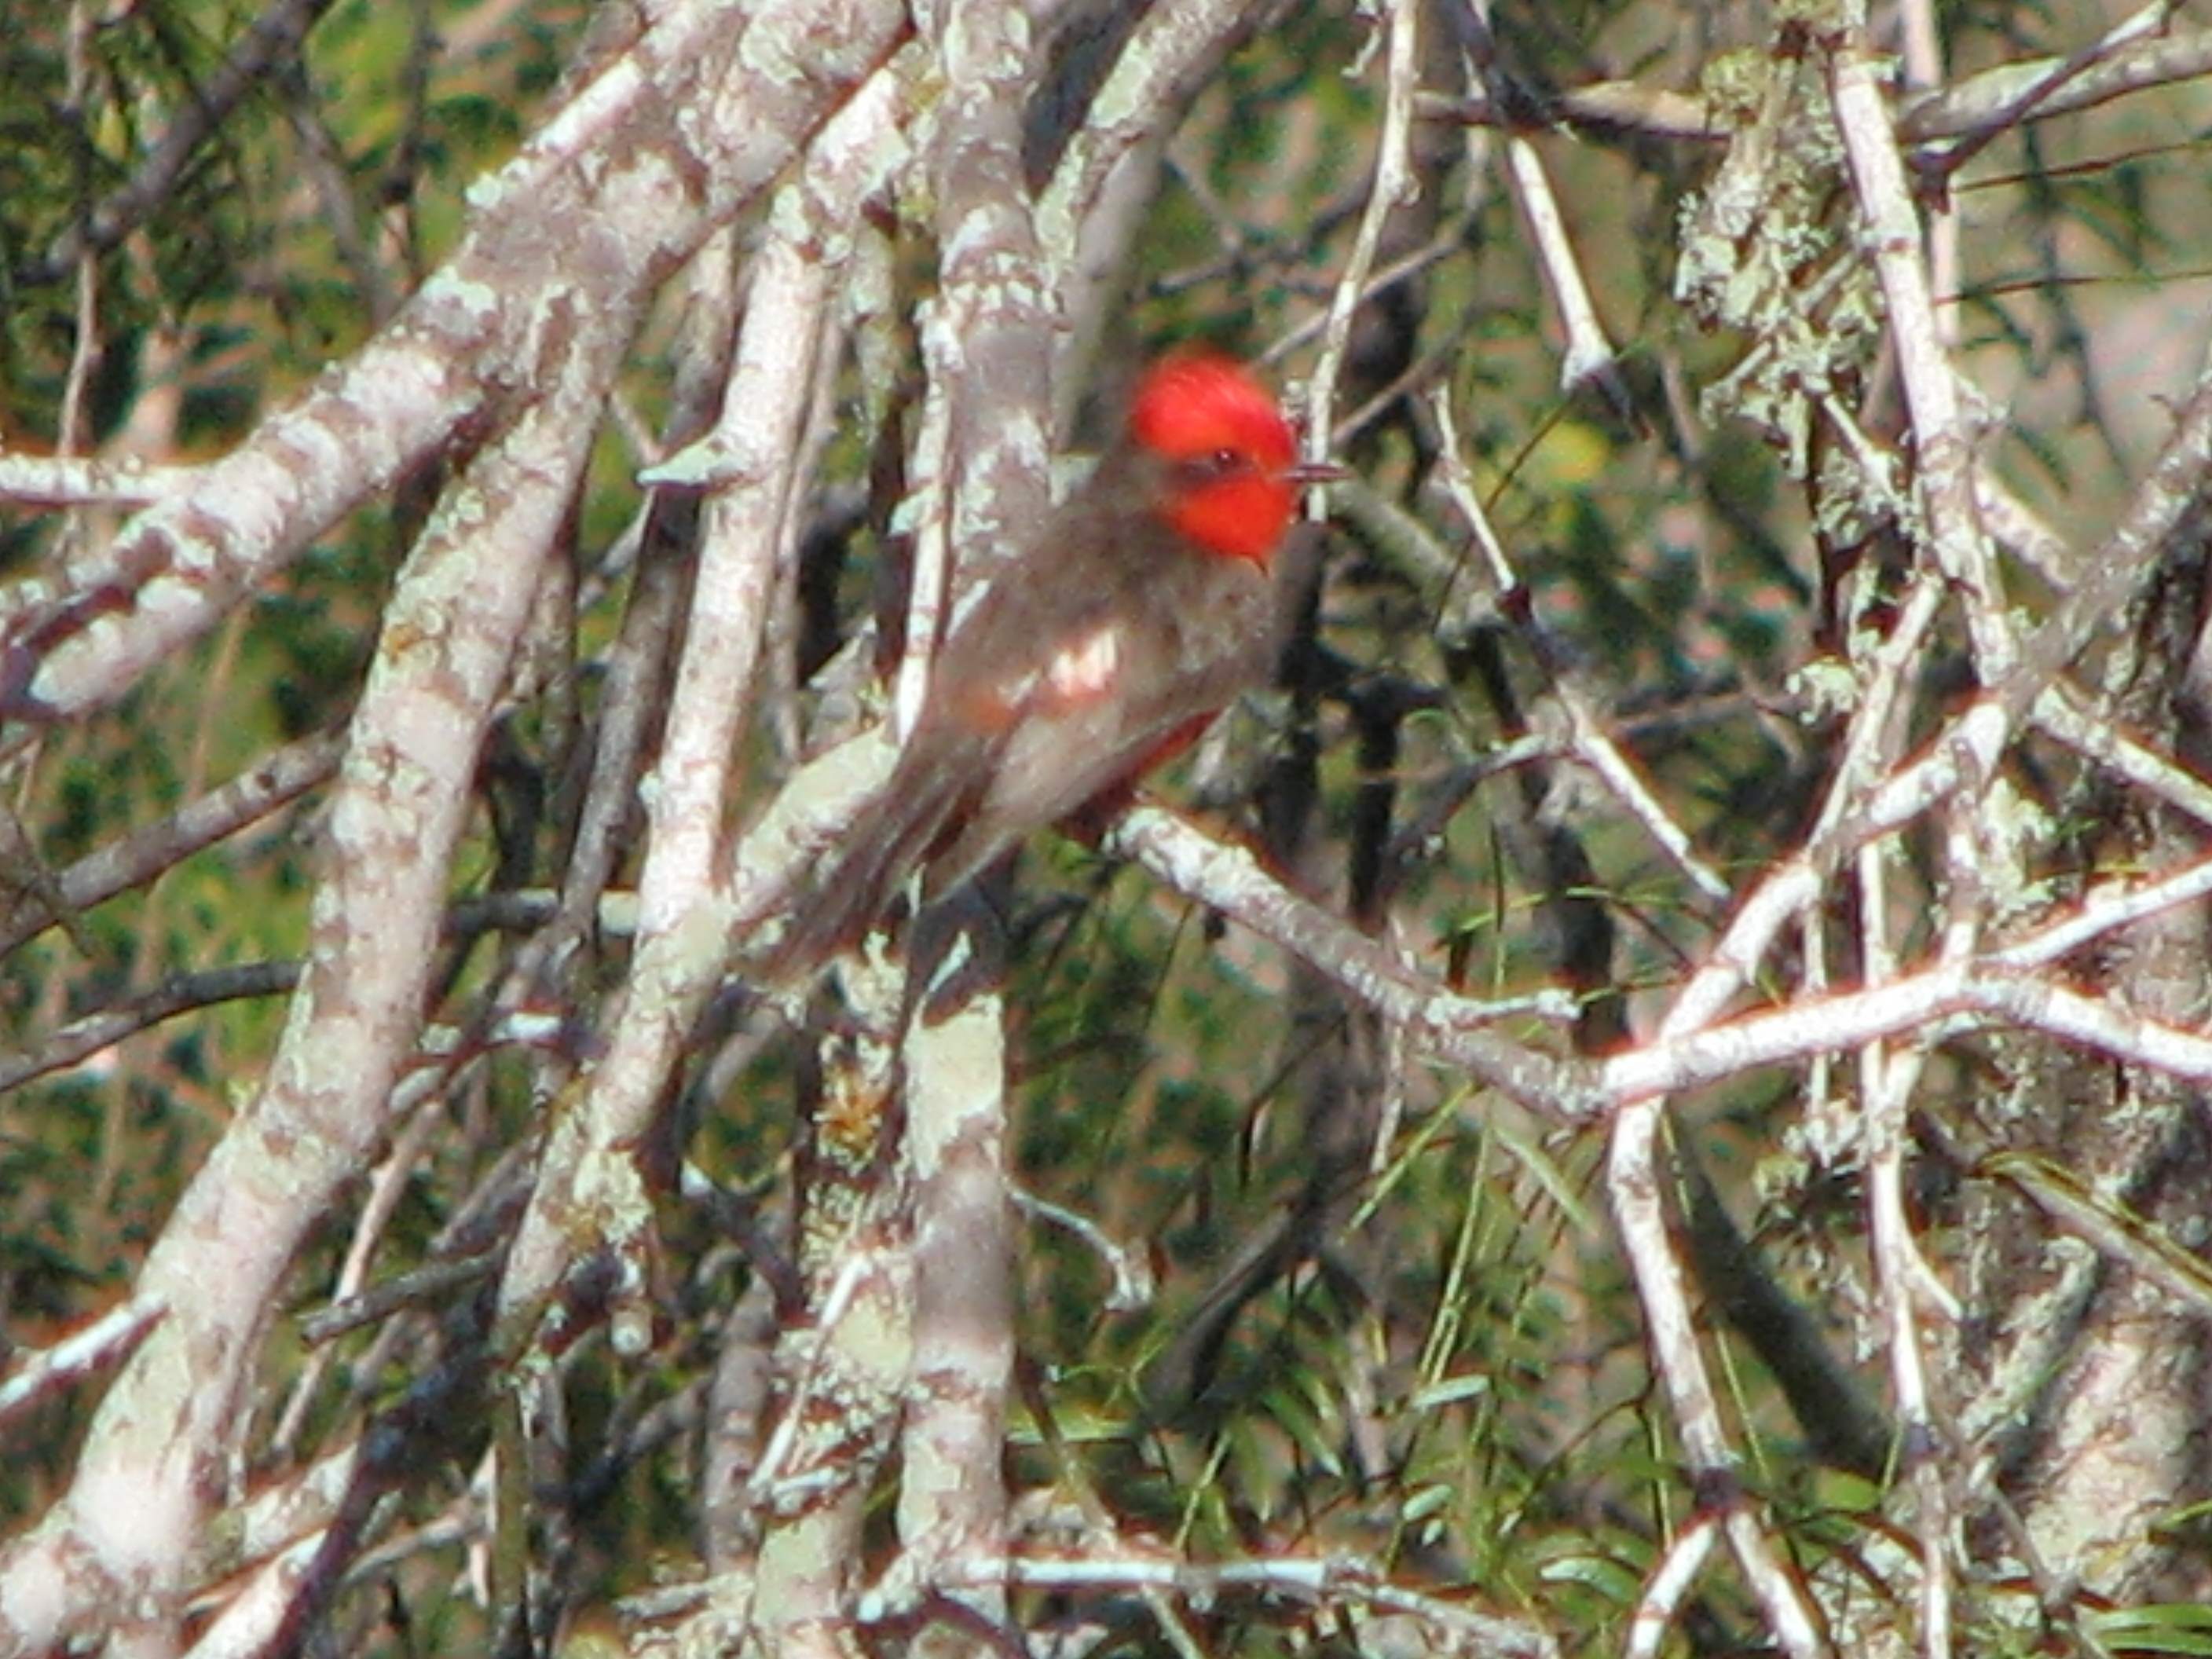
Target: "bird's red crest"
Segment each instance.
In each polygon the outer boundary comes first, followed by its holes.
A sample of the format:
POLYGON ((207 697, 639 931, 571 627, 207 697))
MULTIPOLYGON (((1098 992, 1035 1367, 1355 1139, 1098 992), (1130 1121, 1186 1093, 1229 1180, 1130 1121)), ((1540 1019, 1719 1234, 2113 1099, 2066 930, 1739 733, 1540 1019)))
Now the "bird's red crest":
POLYGON ((1271 394, 1236 362, 1214 354, 1190 353, 1170 356, 1148 372, 1139 385, 1130 411, 1130 434, 1139 446, 1167 461, 1174 470, 1158 509, 1175 529, 1208 552, 1266 563, 1279 543, 1295 508, 1296 489, 1285 476, 1295 458, 1294 435, 1271 394))

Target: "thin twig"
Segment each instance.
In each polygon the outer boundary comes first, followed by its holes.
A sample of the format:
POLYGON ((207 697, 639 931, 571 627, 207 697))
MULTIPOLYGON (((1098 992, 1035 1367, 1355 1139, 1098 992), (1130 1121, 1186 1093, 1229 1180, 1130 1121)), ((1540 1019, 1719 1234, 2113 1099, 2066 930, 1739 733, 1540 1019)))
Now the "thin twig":
POLYGON ((40 1352, 13 1356, 12 1373, 0 1386, 0 1422, 86 1378, 128 1358, 167 1313, 166 1304, 158 1299, 142 1296, 120 1304, 61 1341, 40 1352))

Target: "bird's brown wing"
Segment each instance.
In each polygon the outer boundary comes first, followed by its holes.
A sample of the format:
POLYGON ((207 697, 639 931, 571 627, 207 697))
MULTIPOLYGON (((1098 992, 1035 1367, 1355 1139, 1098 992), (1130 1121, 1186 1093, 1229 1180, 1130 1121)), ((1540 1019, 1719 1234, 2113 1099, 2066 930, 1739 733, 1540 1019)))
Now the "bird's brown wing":
POLYGON ((1274 603, 1267 574, 1252 564, 1176 552, 1164 559, 1125 561, 1089 607, 1058 620, 1054 649, 1029 680, 974 810, 932 851, 930 889, 933 894, 956 886, 1034 830, 1058 822, 1142 773, 1194 724, 1201 726, 1249 687, 1264 681, 1273 663, 1274 603))
MULTIPOLYGON (((1108 536, 1091 520, 1070 529, 1072 553, 1054 568, 1012 570, 963 617, 939 654, 923 713, 882 797, 817 868, 775 959, 774 973, 799 972, 855 942, 884 914, 913 871, 926 869, 925 902, 951 890, 1015 844, 1133 777, 1170 741, 1264 678, 1273 662, 1274 604, 1267 573, 1249 562, 1203 556, 1171 543, 1162 550, 1157 524, 1108 536), (1085 556, 1103 543, 1107 556, 1085 556)), ((1048 530, 1038 556, 1055 548, 1048 530)))

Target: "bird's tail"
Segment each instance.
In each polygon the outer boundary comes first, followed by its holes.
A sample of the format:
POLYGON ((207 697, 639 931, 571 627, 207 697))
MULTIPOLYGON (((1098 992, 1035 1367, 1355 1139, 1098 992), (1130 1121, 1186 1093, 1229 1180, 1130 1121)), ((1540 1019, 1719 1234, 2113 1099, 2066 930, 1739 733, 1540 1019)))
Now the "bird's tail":
POLYGON ((793 884, 784 907, 783 929, 756 965, 759 979, 770 985, 790 985, 814 974, 836 953, 857 945, 872 927, 894 915, 911 876, 926 867, 957 813, 961 757, 935 752, 937 744, 912 745, 893 771, 889 784, 860 813, 844 836, 827 848, 793 884))

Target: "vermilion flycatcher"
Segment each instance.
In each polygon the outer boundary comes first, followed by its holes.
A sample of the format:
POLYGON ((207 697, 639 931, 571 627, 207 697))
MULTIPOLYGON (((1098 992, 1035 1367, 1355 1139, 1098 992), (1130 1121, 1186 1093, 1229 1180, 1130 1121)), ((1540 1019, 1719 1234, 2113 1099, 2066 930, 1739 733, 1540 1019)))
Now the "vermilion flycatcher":
POLYGON ((1290 524, 1301 483, 1340 476, 1335 469, 1296 466, 1293 433, 1272 396, 1240 366, 1218 355, 1188 353, 1165 358, 1139 381, 1124 432, 1085 483, 1043 523, 1034 542, 955 626, 935 659, 926 700, 886 789, 805 882, 807 893, 775 955, 785 966, 810 964, 858 939, 919 867, 925 904, 955 887, 1030 834, 1127 783, 1189 739, 1241 691, 1266 681, 1277 645, 1270 562, 1290 524))

